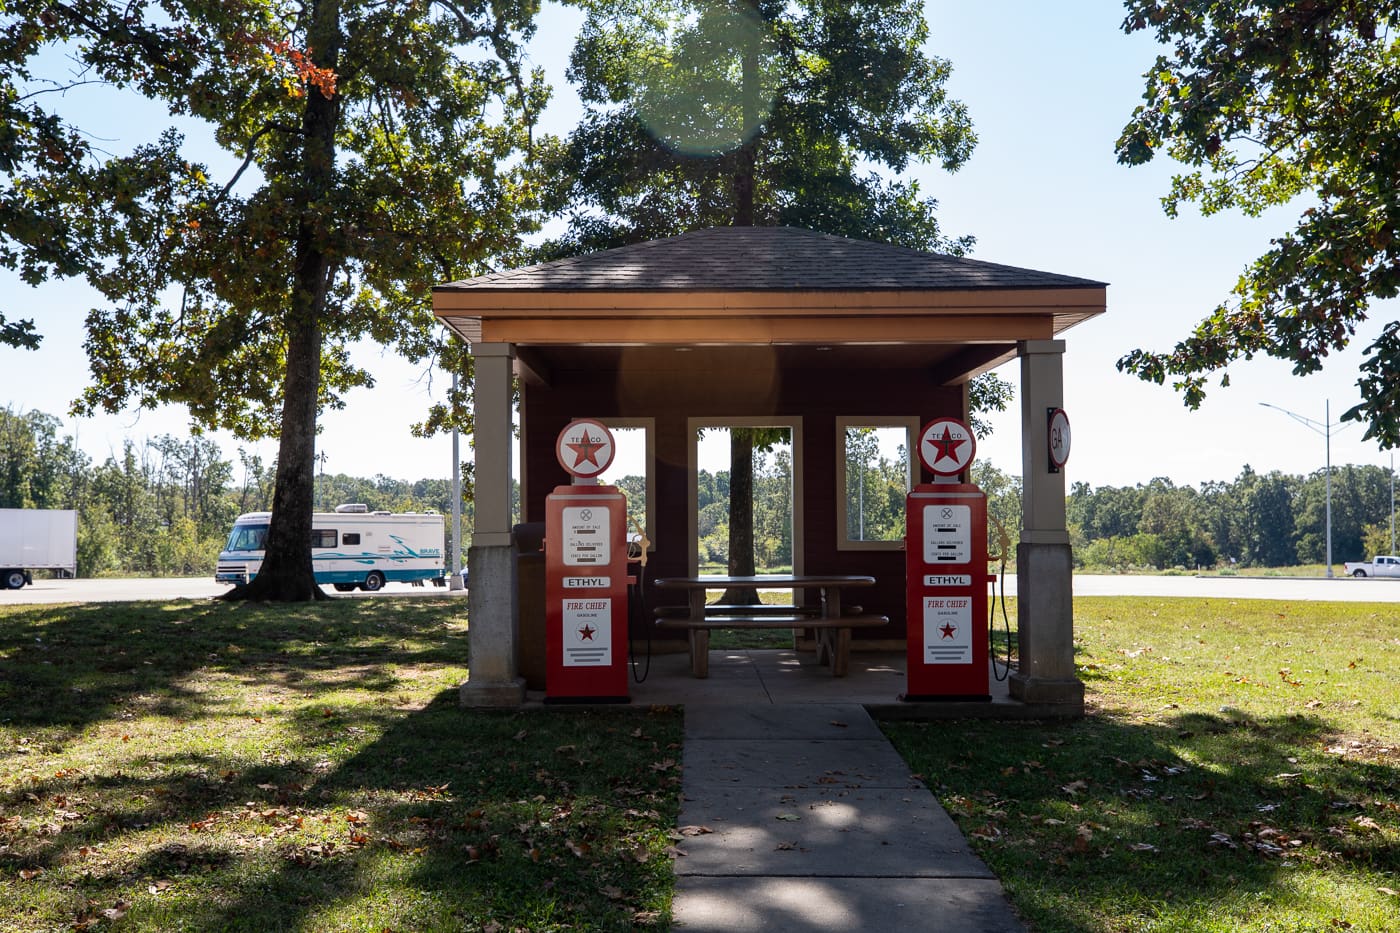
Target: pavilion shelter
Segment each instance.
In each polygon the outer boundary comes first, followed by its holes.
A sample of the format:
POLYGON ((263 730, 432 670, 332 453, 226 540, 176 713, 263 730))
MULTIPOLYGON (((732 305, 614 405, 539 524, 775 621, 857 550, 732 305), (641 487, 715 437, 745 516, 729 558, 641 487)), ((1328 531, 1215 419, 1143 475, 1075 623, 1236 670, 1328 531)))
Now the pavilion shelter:
MULTIPOLYGON (((570 481, 554 454, 558 433, 576 417, 645 431, 647 454, 647 527, 653 546, 649 576, 696 573, 696 428, 723 426, 775 426, 789 429, 792 444, 794 573, 872 574, 878 585, 859 594, 866 611, 889 615, 892 623, 876 637, 903 643, 906 629, 903 542, 856 540, 845 517, 844 440, 852 426, 905 429, 912 453, 921 426, 938 416, 968 417, 968 383, 974 376, 1019 357, 1018 401, 1022 415, 1023 524, 1018 545, 1018 668, 1012 673, 1012 697, 1082 711, 1083 689, 1073 667, 1071 553, 1065 521, 1065 475, 1048 459, 1047 412, 1063 407, 1063 331, 1105 310, 1105 283, 790 228, 733 227, 710 229, 440 285, 433 290, 433 313, 470 344, 474 362, 475 516, 470 546, 472 654, 464 704, 508 707, 524 700, 511 502, 514 394, 518 379, 521 522, 543 521, 546 495, 570 481)), ((932 481, 912 455, 911 482, 932 481)))

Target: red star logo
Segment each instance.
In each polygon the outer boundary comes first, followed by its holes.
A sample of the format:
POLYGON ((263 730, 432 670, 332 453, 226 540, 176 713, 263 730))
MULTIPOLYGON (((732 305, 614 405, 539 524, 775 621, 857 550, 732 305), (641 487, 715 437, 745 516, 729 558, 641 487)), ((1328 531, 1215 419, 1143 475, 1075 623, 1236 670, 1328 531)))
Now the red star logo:
POLYGON ((579 630, 579 633, 583 641, 591 641, 596 630, 589 626, 586 625, 579 630))
POLYGON ((579 442, 565 444, 577 454, 574 466, 576 467, 585 462, 592 463, 596 468, 601 466, 596 456, 598 451, 606 446, 606 442, 601 439, 595 440, 589 437, 586 427, 579 442))
POLYGON ((936 449, 937 455, 934 459, 934 464, 945 458, 958 462, 957 450, 967 442, 967 438, 954 438, 951 433, 951 428, 946 425, 941 438, 936 436, 929 438, 928 443, 936 449))
POLYGON ((953 638, 957 630, 957 628, 949 623, 945 623, 945 625, 939 629, 940 632, 945 639, 949 639, 953 638))

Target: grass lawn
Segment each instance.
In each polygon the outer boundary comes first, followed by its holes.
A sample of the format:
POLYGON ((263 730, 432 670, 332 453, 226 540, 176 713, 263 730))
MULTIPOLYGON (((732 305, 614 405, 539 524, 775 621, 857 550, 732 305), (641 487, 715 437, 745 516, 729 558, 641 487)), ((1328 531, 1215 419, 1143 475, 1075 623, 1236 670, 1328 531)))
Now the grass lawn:
POLYGON ((286 608, 196 602, 0 608, 0 930, 447 930, 664 929, 674 882, 669 858, 678 808, 681 719, 677 710, 482 712, 460 709, 456 689, 468 674, 464 602, 377 597, 286 608))
POLYGON ((1400 931, 1400 608, 1394 605, 1141 598, 1082 598, 1075 601, 1077 660, 1088 690, 1086 719, 1068 724, 973 722, 884 725, 897 747, 926 780, 1003 883, 1020 913, 1041 931, 1400 931))

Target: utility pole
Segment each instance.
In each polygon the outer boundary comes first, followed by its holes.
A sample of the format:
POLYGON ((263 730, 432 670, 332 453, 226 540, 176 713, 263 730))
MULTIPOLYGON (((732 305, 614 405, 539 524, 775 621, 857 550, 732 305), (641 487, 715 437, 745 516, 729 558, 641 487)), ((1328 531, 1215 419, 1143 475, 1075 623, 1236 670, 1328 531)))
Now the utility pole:
POLYGON ((1325 400, 1324 422, 1320 423, 1274 404, 1262 401, 1259 404, 1282 412, 1317 433, 1325 436, 1326 469, 1325 481, 1326 499, 1326 578, 1333 578, 1331 502, 1330 435, 1332 425, 1330 421, 1330 400, 1325 400))
MULTIPOLYGON (((463 588, 461 573, 461 486, 459 440, 459 430, 454 420, 452 431, 452 533, 451 574, 449 580, 449 590, 458 590, 463 588)), ((458 376, 457 367, 453 365, 451 390, 454 406, 458 388, 458 376)))

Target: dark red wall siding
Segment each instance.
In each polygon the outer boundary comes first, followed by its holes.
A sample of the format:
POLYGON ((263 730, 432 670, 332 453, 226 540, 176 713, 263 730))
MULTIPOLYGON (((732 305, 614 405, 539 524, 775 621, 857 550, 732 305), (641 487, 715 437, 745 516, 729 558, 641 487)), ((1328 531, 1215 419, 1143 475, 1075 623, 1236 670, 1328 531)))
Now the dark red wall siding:
POLYGON ((890 615, 892 626, 884 631, 856 630, 855 637, 903 638, 905 629, 904 555, 902 551, 837 551, 836 417, 917 417, 921 425, 938 416, 962 416, 963 396, 960 386, 938 386, 925 371, 877 365, 836 370, 810 364, 797 368, 779 368, 771 352, 761 348, 675 350, 658 348, 617 351, 579 351, 579 368, 552 368, 548 387, 528 383, 521 388, 525 449, 522 471, 526 486, 525 521, 542 521, 545 496, 570 480, 555 460, 554 445, 559 431, 576 417, 655 418, 655 528, 649 529, 655 544, 648 577, 687 574, 687 418, 780 416, 802 418, 804 573, 866 573, 878 579, 876 587, 850 594, 868 611, 890 615))

